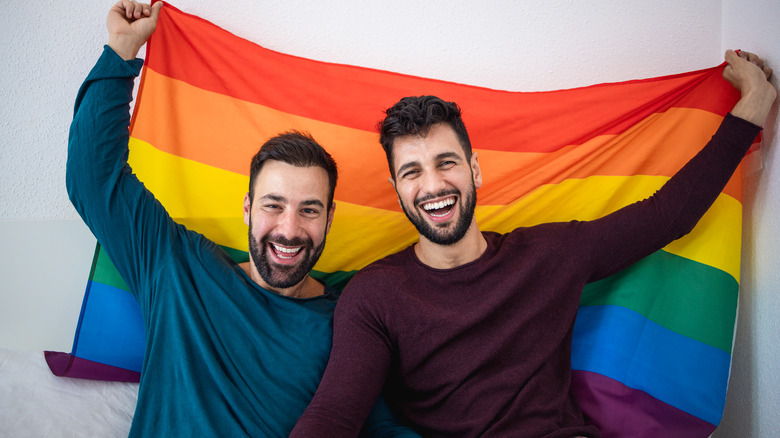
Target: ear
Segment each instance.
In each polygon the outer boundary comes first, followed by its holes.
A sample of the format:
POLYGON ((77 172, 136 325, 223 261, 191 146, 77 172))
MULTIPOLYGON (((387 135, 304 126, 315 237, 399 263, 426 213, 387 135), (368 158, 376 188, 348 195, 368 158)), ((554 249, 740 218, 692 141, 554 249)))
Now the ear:
POLYGON ((249 225, 250 221, 251 205, 251 199, 249 194, 248 191, 245 195, 243 206, 243 211, 244 221, 246 225, 249 225))
POLYGON ((392 176, 388 178, 388 182, 393 186, 394 191, 395 191, 397 196, 397 200, 399 204, 399 205, 403 210, 403 205, 401 204, 401 200, 399 195, 398 194, 396 186, 396 182, 394 178, 392 176))
POLYGON ((471 162, 471 166, 474 184, 477 189, 481 187, 482 182, 482 178, 481 169, 478 160, 478 153, 472 153, 471 162))
POLYGON ((326 229, 326 235, 329 233, 334 217, 335 212, 336 204, 337 203, 333 202, 328 212, 328 215, 326 229))

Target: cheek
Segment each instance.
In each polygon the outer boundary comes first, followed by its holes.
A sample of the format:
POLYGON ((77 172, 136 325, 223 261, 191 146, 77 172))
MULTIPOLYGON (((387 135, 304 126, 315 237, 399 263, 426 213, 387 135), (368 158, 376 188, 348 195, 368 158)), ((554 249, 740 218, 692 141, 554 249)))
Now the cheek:
POLYGON ((414 185, 410 183, 401 184, 397 185, 396 190, 397 195, 404 203, 409 204, 413 203, 416 195, 417 191, 414 185))
POLYGON ((258 239, 264 236, 270 232, 273 228, 273 224, 271 220, 265 215, 261 212, 254 212, 250 218, 252 236, 256 239, 258 239))
POLYGON ((307 227, 307 233, 312 242, 317 246, 322 243, 326 236, 327 225, 327 221, 323 221, 322 223, 317 223, 316 226, 307 227))
MULTIPOLYGON (((312 241, 315 246, 321 244, 325 240, 328 233, 328 219, 326 215, 315 220, 308 222, 302 226, 305 233, 308 238, 312 241)), ((331 229, 332 232, 332 226, 331 229)))

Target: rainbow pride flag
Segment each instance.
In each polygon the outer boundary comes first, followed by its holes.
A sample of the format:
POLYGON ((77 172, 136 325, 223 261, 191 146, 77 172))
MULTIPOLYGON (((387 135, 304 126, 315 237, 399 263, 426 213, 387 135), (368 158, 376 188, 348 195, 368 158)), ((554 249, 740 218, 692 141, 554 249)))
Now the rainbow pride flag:
MULTIPOLYGON (((166 4, 149 45, 131 128, 130 165, 176 220, 214 240, 239 261, 247 260, 247 230, 242 218, 242 201, 248 186, 249 160, 267 138, 292 128, 307 131, 330 151, 340 166, 341 176, 335 195, 338 207, 326 247, 313 275, 341 288, 362 266, 414 243, 418 235, 399 208, 375 127, 385 109, 403 96, 429 94, 460 103, 484 176, 476 214, 481 229, 502 232, 543 222, 594 219, 652 194, 706 143, 739 96, 721 77, 721 67, 671 76, 548 92, 507 92, 364 68, 313 61, 268 50, 166 4)), ((572 366, 574 388, 587 418, 602 428, 605 437, 708 437, 722 418, 729 374, 739 283, 741 224, 741 176, 738 172, 693 232, 619 274, 586 287, 575 328, 572 366)), ((144 348, 143 328, 137 306, 104 253, 98 247, 72 353, 47 353, 54 374, 120 380, 137 380, 144 348)))

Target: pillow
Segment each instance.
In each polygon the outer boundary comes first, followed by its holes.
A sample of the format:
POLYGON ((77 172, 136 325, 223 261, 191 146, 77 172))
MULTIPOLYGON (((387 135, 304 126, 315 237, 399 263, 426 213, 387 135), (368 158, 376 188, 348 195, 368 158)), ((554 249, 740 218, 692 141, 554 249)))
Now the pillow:
POLYGON ((63 379, 53 376, 47 367, 41 352, 31 352, 0 349, 0 435, 4 437, 42 437, 46 436, 69 437, 127 437, 135 409, 138 390, 138 383, 111 382, 77 379, 63 379))

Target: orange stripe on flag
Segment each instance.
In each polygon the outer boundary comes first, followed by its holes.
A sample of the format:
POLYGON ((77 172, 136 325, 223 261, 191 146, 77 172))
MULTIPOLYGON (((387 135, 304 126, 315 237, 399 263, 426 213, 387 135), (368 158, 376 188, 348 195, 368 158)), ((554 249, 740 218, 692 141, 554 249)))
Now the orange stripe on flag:
MULTIPOLYGON (((386 181, 389 174, 384 154, 378 142, 378 134, 288 114, 274 109, 203 90, 147 69, 144 85, 147 97, 144 102, 144 112, 138 114, 133 127, 133 136, 171 154, 247 176, 249 161, 265 140, 292 127, 310 132, 327 148, 337 161, 341 170, 335 198, 351 203, 400 212, 394 193, 386 181), (176 99, 157 99, 153 96, 175 96, 176 99), (168 126, 173 129, 160 130, 158 126, 168 126)), ((530 153, 487 150, 477 150, 484 173, 484 186, 479 195, 481 204, 506 204, 543 184, 554 184, 569 178, 583 178, 593 175, 673 175, 695 150, 703 146, 708 134, 716 129, 722 118, 714 114, 698 110, 673 108, 662 114, 656 114, 618 135, 599 136, 579 145, 567 146, 550 153, 530 153), (682 143, 696 147, 678 147, 682 143)), ((741 199, 737 179, 723 191, 737 199, 741 199)))

